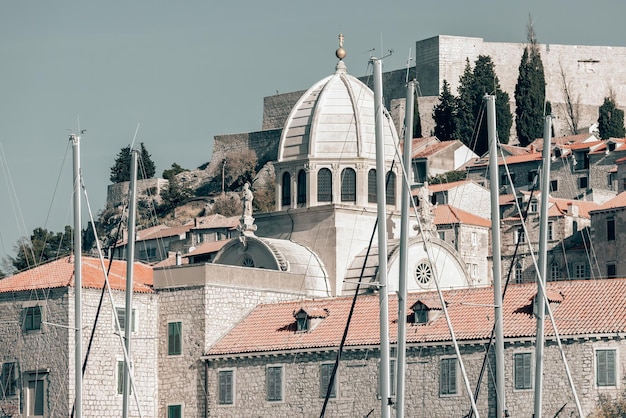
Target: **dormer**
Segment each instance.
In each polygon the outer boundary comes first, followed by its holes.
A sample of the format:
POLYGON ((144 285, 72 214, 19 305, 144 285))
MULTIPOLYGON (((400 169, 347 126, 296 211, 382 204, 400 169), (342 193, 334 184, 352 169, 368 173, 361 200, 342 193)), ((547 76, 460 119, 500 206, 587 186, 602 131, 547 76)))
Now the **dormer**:
MULTIPOLYGON (((550 305, 551 312, 557 311, 556 310, 560 304, 564 299, 563 293, 559 291, 559 292, 551 290, 546 290, 546 299, 550 305)), ((535 293, 531 299, 533 310, 533 315, 536 316, 537 314, 537 293, 535 293)), ((547 313, 547 308, 546 311, 547 313)))
POLYGON ((320 308, 300 307, 300 309, 294 311, 293 315, 296 320, 296 332, 308 332, 314 329, 327 317, 329 313, 328 309, 324 308, 320 308))
POLYGON ((437 298, 420 298, 411 306, 412 314, 407 322, 416 324, 417 325, 429 323, 436 319, 442 311, 442 306, 440 300, 437 298))

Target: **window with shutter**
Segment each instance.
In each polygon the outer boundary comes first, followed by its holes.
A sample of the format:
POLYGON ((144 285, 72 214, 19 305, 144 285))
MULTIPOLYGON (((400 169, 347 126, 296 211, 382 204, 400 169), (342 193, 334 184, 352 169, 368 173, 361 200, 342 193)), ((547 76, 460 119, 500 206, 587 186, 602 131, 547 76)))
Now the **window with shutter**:
POLYGON ((180 355, 182 352, 182 322, 169 322, 168 325, 168 355, 180 355))
POLYGON ((596 350, 596 383, 598 387, 611 386, 616 386, 616 351, 611 349, 605 349, 601 350, 596 350))
POLYGON ((234 370, 223 370, 218 372, 218 390, 219 392, 218 401, 220 405, 232 405, 233 403, 234 374, 234 370))
POLYGON ((531 353, 519 353, 514 355, 515 386, 515 389, 519 390, 528 389, 532 389, 531 376, 531 372, 532 358, 531 353))
POLYGON ((440 395, 453 395, 457 394, 457 384, 456 371, 457 363, 456 358, 445 358, 441 360, 440 367, 440 395))
MULTIPOLYGON (((331 379, 332 372, 334 367, 334 363, 329 363, 325 364, 320 364, 320 398, 325 398, 331 379)), ((330 394, 330 398, 336 398, 336 384, 337 380, 335 375, 334 383, 331 390, 330 394)))
POLYGON ((282 401, 282 376, 283 370, 282 366, 268 366, 266 370, 266 383, 267 401, 282 401))

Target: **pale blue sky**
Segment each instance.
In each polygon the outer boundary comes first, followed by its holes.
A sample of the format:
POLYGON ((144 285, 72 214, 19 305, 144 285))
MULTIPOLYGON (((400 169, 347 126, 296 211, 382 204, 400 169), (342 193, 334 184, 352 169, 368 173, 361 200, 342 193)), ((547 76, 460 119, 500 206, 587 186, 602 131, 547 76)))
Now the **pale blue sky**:
POLYGON ((144 142, 156 164, 159 175, 174 162, 192 169, 210 160, 213 136, 221 134, 261 130, 263 96, 305 89, 334 70, 338 31, 344 32, 348 71, 355 76, 365 75, 370 48, 394 49, 395 54, 385 60, 385 70, 402 69, 416 41, 440 34, 481 37, 492 42, 524 42, 529 12, 532 16, 540 43, 626 46, 626 3, 621 0, 529 0, 522 2, 487 0, 420 1, 394 0, 387 2, 368 0, 327 1, 186 1, 140 0, 130 1, 2 0, 0 10, 0 257, 12 254, 15 241, 40 225, 56 232, 71 223, 71 153, 68 149, 68 134, 79 125, 87 131, 81 142, 84 181, 94 213, 103 208, 110 169, 119 150, 130 143, 139 123, 138 142, 144 142))

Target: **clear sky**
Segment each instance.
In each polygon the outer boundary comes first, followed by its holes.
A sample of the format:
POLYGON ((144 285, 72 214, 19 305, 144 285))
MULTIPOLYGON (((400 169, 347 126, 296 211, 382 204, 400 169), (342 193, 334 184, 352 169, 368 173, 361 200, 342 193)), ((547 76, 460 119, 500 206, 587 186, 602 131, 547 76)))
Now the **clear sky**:
POLYGON ((263 97, 276 93, 303 90, 334 71, 338 32, 344 32, 347 70, 354 76, 365 75, 371 48, 377 56, 391 48, 396 52, 385 60, 385 70, 403 69, 415 41, 441 34, 480 37, 493 42, 524 42, 530 13, 540 43, 626 46, 626 3, 622 0, 525 0, 442 0, 438 1, 392 0, 384 2, 370 0, 318 1, 271 0, 257 1, 169 1, 159 0, 56 1, 4 0, 0 5, 0 257, 14 254, 13 245, 20 236, 28 236, 36 226, 58 231, 72 224, 71 183, 72 163, 68 137, 71 130, 86 129, 81 142, 84 182, 93 212, 103 209, 111 166, 121 148, 129 145, 139 124, 137 142, 144 142, 156 165, 158 176, 175 162, 186 168, 195 168, 210 160, 214 135, 261 130, 263 97))

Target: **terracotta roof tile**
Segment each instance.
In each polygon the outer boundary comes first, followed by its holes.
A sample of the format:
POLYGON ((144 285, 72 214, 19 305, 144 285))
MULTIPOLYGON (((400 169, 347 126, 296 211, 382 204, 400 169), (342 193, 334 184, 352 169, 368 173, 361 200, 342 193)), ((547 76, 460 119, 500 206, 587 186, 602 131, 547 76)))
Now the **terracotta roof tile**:
POLYGON ((450 205, 444 204, 440 204, 435 207, 435 215, 434 222, 436 225, 449 224, 455 224, 459 223, 485 227, 490 227, 491 223, 489 219, 483 218, 450 205))
POLYGON ((182 256, 185 257, 196 256, 202 254, 207 254, 219 251, 231 240, 226 239, 225 240, 221 240, 203 243, 195 248, 195 249, 187 254, 182 256))
POLYGON ((431 144, 424 148, 416 151, 412 153, 412 159, 427 158, 440 151, 452 145, 456 145, 456 141, 441 141, 443 142, 435 143, 431 144))
MULTIPOLYGON (((430 192, 438 192, 447 190, 470 183, 476 183, 471 180, 461 180, 459 181, 446 183, 436 184, 428 184, 428 188, 430 192)), ((413 189, 412 192, 413 195, 417 195, 419 193, 419 189, 413 189)))
MULTIPOLYGON (((57 288, 61 287, 74 286, 74 266, 73 257, 64 257, 0 280, 0 293, 13 292, 38 289, 57 288)), ((104 275, 99 259, 85 256, 82 259, 82 287, 102 289, 104 283, 104 275)), ((133 292, 147 293, 152 292, 153 278, 153 272, 152 268, 141 263, 135 263, 133 281, 133 292)), ((126 290, 126 261, 114 260, 108 276, 110 287, 117 290, 126 290)), ((107 270, 109 262, 105 259, 104 265, 107 270)))
MULTIPOLYGON (((291 350, 337 347, 340 343, 352 301, 352 298, 343 297, 325 300, 312 300, 259 305, 207 352, 208 356, 225 356, 291 350), (296 333, 293 312, 304 304, 311 307, 328 310, 328 316, 311 332, 296 333)), ((583 335, 615 335, 626 331, 626 304, 623 299, 626 294, 626 278, 590 281, 568 281, 547 283, 547 290, 562 295, 562 300, 555 312, 556 323, 561 337, 583 335)), ((450 290, 443 293, 456 337, 460 341, 486 340, 490 336, 494 317, 492 287, 450 290)), ((536 323, 532 313, 532 297, 536 292, 536 284, 509 285, 503 305, 503 330, 506 338, 533 338, 536 331, 536 323)), ((379 345, 379 296, 361 296, 357 300, 346 341, 347 346, 379 345)), ((406 335, 407 343, 450 342, 450 334, 445 318, 443 314, 426 325, 407 324, 406 335)), ((395 295, 389 295, 390 340, 393 344, 397 338, 397 300, 395 295)), ((407 306, 412 306, 417 300, 437 297, 436 292, 412 293, 407 299, 407 306)), ((551 323, 548 319, 544 329, 547 336, 555 336, 551 323)))
POLYGON ((623 192, 596 208, 597 211, 600 211, 613 209, 626 207, 626 192, 623 192))

